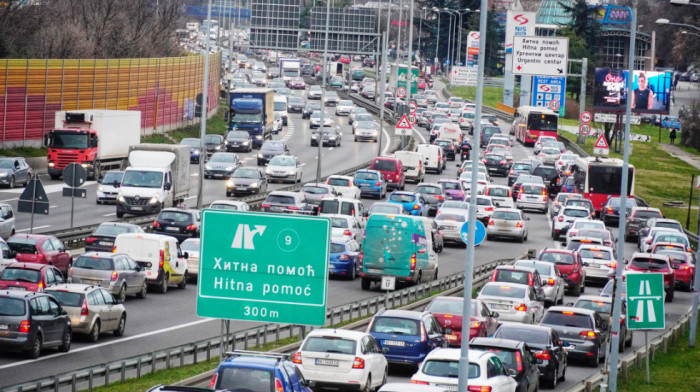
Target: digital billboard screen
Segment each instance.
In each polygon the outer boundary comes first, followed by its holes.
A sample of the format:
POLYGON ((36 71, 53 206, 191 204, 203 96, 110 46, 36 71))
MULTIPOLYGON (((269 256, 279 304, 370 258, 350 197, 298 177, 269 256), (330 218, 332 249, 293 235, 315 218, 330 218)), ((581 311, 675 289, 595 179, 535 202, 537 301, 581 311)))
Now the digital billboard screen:
POLYGON ((672 72, 633 71, 633 94, 627 94, 628 71, 624 70, 608 68, 596 68, 595 76, 593 105, 595 110, 611 112, 625 112, 628 96, 632 101, 632 111, 636 113, 645 113, 668 114, 670 103, 670 94, 672 78, 672 72))

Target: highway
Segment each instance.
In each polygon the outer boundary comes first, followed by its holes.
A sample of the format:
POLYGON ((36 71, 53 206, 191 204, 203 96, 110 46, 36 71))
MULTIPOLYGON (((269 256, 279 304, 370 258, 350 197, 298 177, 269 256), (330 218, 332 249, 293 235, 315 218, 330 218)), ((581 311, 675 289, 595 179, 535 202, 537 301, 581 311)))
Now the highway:
MULTIPOLYGON (((77 335, 69 353, 49 351, 37 360, 27 360, 19 354, 0 353, 0 386, 15 384, 114 360, 134 356, 209 337, 219 336, 219 320, 201 319, 196 316, 196 286, 191 284, 184 290, 171 289, 164 295, 150 293, 144 301, 130 298, 125 303, 128 314, 126 334, 119 338, 104 334, 96 344, 90 344, 77 335)), ((480 265, 496 259, 513 258, 530 249, 540 250, 544 247, 560 247, 550 239, 550 223, 546 216, 538 213, 527 213, 529 220, 529 240, 522 244, 514 242, 487 241, 477 248, 475 264, 480 265)), ((377 144, 353 142, 346 118, 333 118, 339 125, 344 135, 342 146, 336 149, 324 147, 323 173, 328 174, 368 161, 377 154, 377 144)), ((275 139, 287 140, 292 154, 298 155, 304 163, 304 182, 315 178, 316 149, 309 146, 310 132, 307 119, 302 121, 299 114, 290 114, 290 126, 275 139)), ((69 227, 70 200, 60 196, 61 183, 48 180, 45 183, 51 202, 52 215, 35 217, 35 227, 42 227, 37 231, 49 231, 69 227)), ((94 201, 95 183, 87 184, 88 200, 76 200, 75 225, 91 224, 115 219, 113 206, 97 206, 94 201)), ((355 302, 379 294, 379 290, 361 291, 359 279, 354 281, 330 279, 328 303, 331 307, 355 302)), ((465 246, 448 245, 440 256, 439 276, 443 277, 464 271, 465 246)), ((677 292, 673 303, 667 305, 667 325, 671 324, 689 309, 691 293, 677 292)), ((567 380, 556 389, 562 389, 598 370, 571 362, 567 374, 567 380)), ((205 203, 225 198, 223 181, 205 180, 205 203)), ((448 162, 447 169, 442 175, 427 174, 425 182, 435 182, 441 178, 456 178, 456 162, 448 162)), ((406 381, 412 373, 411 369, 391 367, 389 381, 406 381)), ((532 155, 532 150, 515 142, 512 152, 516 160, 532 155)), ((16 207, 17 191, 0 192, 0 200, 7 200, 16 207)), ((19 214, 18 229, 26 231, 30 217, 25 214, 19 214)), ((234 331, 250 328, 257 323, 234 321, 234 331)), ((246 164, 255 165, 254 153, 240 155, 246 164)), ((643 335, 636 333, 633 344, 637 348, 643 341, 643 335)), ((628 258, 635 249, 632 244, 625 244, 625 253, 628 258)), ((495 177, 494 184, 506 184, 506 178, 495 177)), ((598 288, 588 287, 585 294, 595 294, 598 288)), ((421 137, 427 138, 427 132, 422 129, 415 132, 421 137)), ((376 200, 363 200, 368 207, 376 200)), ((194 205, 196 201, 190 197, 187 204, 194 205)), ((195 187, 198 179, 193 175, 192 182, 195 187)), ((410 184, 406 188, 413 189, 416 185, 410 184)), ((195 195, 197 189, 193 188, 190 194, 195 195)), ((572 302, 573 298, 567 297, 566 302, 572 302)), ((503 132, 510 131, 502 125, 503 132)))

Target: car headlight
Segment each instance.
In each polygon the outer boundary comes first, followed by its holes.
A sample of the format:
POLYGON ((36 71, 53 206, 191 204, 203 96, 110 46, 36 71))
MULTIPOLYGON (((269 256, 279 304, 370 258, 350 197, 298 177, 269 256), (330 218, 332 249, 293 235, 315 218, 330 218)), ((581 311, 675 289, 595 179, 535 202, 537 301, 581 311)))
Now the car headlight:
POLYGON ((266 167, 265 172, 267 174, 271 174, 272 172, 273 171, 269 168, 271 167, 266 167))
POLYGON ((125 198, 120 194, 119 193, 117 200, 120 202, 125 203, 125 198))
POLYGON ((235 184, 233 180, 229 179, 226 183, 226 187, 229 188, 235 186, 235 184))
POLYGON ((103 192, 104 189, 102 185, 101 185, 100 186, 99 185, 97 189, 99 192, 103 192))
POLYGON ((233 171, 235 167, 233 166, 228 166, 230 167, 226 167, 225 170, 228 171, 233 171))
POLYGON ((207 164, 206 166, 205 164, 205 169, 208 170, 212 170, 212 167, 211 166, 207 164))
POLYGON ((257 183, 251 183, 249 186, 249 187, 254 188, 260 187, 259 186, 259 184, 257 183))
POLYGON ((156 204, 158 201, 158 197, 159 196, 155 195, 154 196, 153 195, 149 201, 149 204, 156 204))
POLYGON ((217 145, 215 148, 215 150, 220 150, 221 149, 221 145, 217 145))
POLYGON ((48 166, 50 167, 54 167, 55 165, 55 163, 53 162, 48 162, 48 166))
POLYGON ((9 174, 6 172, 2 172, 1 174, 0 172, 0 177, 5 177, 9 174))
POLYGON ((256 139, 261 140, 262 139, 262 135, 256 135, 256 139))
POLYGON ((261 159, 264 158, 263 154, 260 153, 256 156, 261 159))
POLYGON ((193 150, 192 153, 194 155, 199 155, 200 153, 201 152, 197 149, 198 150, 193 150))
POLYGON ((247 140, 242 143, 244 145, 248 145, 249 143, 249 141, 247 140))

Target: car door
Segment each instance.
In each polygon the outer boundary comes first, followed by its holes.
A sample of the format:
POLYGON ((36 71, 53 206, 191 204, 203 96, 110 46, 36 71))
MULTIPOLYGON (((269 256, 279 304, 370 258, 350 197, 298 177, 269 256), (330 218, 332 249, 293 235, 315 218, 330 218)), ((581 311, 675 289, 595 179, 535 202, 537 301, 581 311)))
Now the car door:
POLYGON ((12 236, 15 228, 15 221, 12 209, 9 205, 3 205, 0 209, 0 234, 3 238, 7 239, 12 236))
POLYGON ((539 390, 539 371, 537 365, 537 361, 534 354, 530 350, 526 343, 524 344, 521 353, 522 362, 524 369, 524 373, 528 380, 529 392, 535 392, 539 390))
POLYGON ((99 317, 101 325, 100 330, 103 331, 111 330, 111 322, 110 315, 106 306, 105 300, 101 293, 98 289, 92 291, 87 294, 88 303, 88 307, 90 311, 96 315, 95 317, 99 317))
POLYGON ((178 244, 176 240, 172 239, 171 241, 170 248, 176 250, 176 259, 174 267, 175 270, 178 275, 184 275, 187 270, 187 262, 183 257, 183 253, 178 244))
POLYGON ((601 347, 607 350, 608 345, 610 338, 610 330, 611 326, 602 319, 598 313, 594 313, 594 321, 596 330, 600 331, 601 341, 601 347))
POLYGON ((487 364, 487 375, 488 379, 487 383, 493 391, 514 391, 516 384, 515 380, 507 375, 505 367, 498 358, 494 356, 488 359, 487 364))
POLYGON ((50 319, 48 312, 48 300, 46 303, 46 307, 44 310, 42 307, 41 298, 45 298, 45 296, 38 296, 30 300, 30 309, 31 309, 33 325, 32 324, 31 328, 37 328, 37 331, 41 331, 42 337, 44 344, 51 341, 53 338, 51 334, 50 319))
POLYGON ((432 337, 429 333, 429 337, 432 343, 431 347, 434 348, 443 347, 447 347, 447 340, 444 334, 442 327, 434 316, 428 315, 425 321, 426 327, 431 324, 432 337))
POLYGON ((48 303, 49 310, 49 314, 51 321, 52 328, 56 342, 61 342, 66 322, 65 323, 65 318, 61 314, 61 308, 59 304, 55 299, 45 295, 44 299, 45 298, 48 303))
POLYGON ((564 371, 567 364, 567 352, 563 349, 562 342, 556 330, 552 329, 550 334, 551 346, 551 351, 559 367, 559 371, 562 372, 564 371))
POLYGON ((117 324, 120 316, 121 311, 121 307, 119 307, 116 300, 113 295, 104 289, 99 289, 95 291, 95 296, 101 296, 104 300, 104 307, 105 311, 104 313, 108 315, 108 323, 104 323, 102 329, 104 331, 111 331, 117 328, 117 324))
POLYGON ((539 300, 534 288, 532 286, 528 286, 527 294, 527 299, 529 303, 527 308, 531 309, 534 316, 535 323, 538 323, 542 317, 544 312, 544 307, 543 302, 539 300))
POLYGON ((131 293, 135 285, 134 281, 134 277, 135 271, 129 268, 129 264, 125 256, 119 256, 121 257, 116 257, 114 263, 115 269, 119 276, 127 287, 127 293, 131 293))
POLYGON ((53 316, 50 305, 49 296, 43 295, 37 298, 41 316, 43 320, 44 344, 51 344, 55 343, 61 339, 61 325, 57 322, 57 318, 53 316))
POLYGON ((71 256, 66 250, 64 244, 60 240, 55 237, 51 237, 50 240, 55 251, 55 258, 54 265, 58 268, 63 272, 67 274, 70 262, 71 256))
POLYGON ((484 303, 480 303, 480 307, 479 312, 481 317, 482 317, 485 324, 485 328, 488 337, 492 336, 495 332, 498 327, 498 323, 497 318, 493 317, 492 312, 488 309, 484 303))

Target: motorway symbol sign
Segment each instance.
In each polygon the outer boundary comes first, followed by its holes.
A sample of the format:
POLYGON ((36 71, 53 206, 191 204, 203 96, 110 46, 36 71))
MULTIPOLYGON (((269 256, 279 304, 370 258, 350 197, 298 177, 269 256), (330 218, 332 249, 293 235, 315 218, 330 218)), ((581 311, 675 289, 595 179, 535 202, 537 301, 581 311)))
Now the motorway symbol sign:
POLYGON ((587 123, 585 123, 580 125, 579 132, 583 135, 589 135, 591 131, 591 128, 589 124, 587 123))
POLYGON ((403 129, 411 129, 411 125, 407 116, 405 115, 403 115, 399 121, 396 126, 396 128, 403 129))
POLYGON ((563 76, 567 76, 569 38, 553 37, 525 36, 513 36, 513 50, 512 73, 516 75, 532 75, 563 76))
POLYGON ((659 273, 630 273, 625 276, 627 288, 627 326, 629 330, 665 329, 665 311, 664 302, 665 298, 663 274, 659 273))
POLYGON ((411 102, 409 103, 410 113, 414 115, 417 110, 417 106, 415 102, 411 102))
POLYGON ((548 105, 550 109, 556 112, 559 109, 560 105, 559 101, 553 100, 551 100, 548 105))
POLYGON ((599 155, 609 155, 609 145, 606 139, 605 140, 605 135, 604 133, 599 136, 594 145, 593 152, 594 154, 599 155))
POLYGON ((402 98, 404 98, 406 95, 406 89, 403 87, 398 87, 396 91, 397 97, 402 98))
POLYGON ((331 224, 328 218, 297 215, 283 215, 206 209, 202 214, 201 231, 201 248, 199 264, 199 280, 197 296, 197 316, 204 317, 323 326, 326 321, 329 249, 331 224))
MULTIPOLYGON (((482 222, 477 220, 476 225, 475 245, 481 244, 484 240, 486 236, 486 231, 485 227, 482 222)), ((469 236, 468 235, 468 230, 469 222, 465 222, 462 226, 460 232, 461 237, 464 243, 467 244, 469 236)))
POLYGON ((34 175, 34 177, 29 181, 28 185, 20 196, 18 203, 18 212, 33 213, 37 213, 47 215, 49 214, 49 201, 47 195, 38 175, 34 175))
POLYGON ((79 187, 83 185, 86 179, 87 174, 85 168, 81 165, 77 163, 71 163, 65 167, 62 174, 64 183, 71 187, 79 187))
POLYGON ((581 113, 580 117, 580 121, 584 123, 587 123, 591 121, 592 117, 590 112, 585 111, 581 113))
POLYGON ((410 114, 408 117, 410 124, 412 125, 416 124, 417 120, 416 116, 414 114, 410 114))

